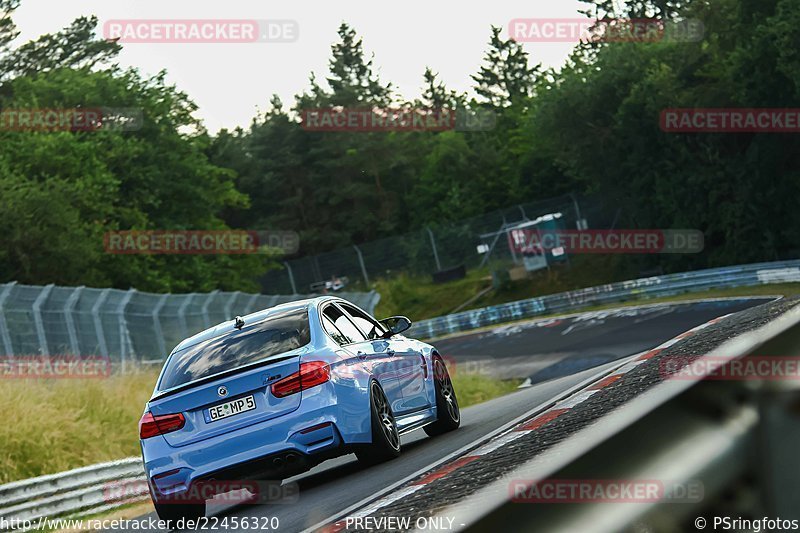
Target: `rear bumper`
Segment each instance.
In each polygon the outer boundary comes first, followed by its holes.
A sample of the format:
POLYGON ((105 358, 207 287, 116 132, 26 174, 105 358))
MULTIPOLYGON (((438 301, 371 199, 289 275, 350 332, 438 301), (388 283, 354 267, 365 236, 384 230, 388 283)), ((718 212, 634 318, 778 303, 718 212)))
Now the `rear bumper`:
POLYGON ((235 482, 246 479, 284 479, 308 469, 321 460, 347 453, 352 445, 371 442, 371 431, 368 389, 352 382, 337 378, 327 383, 303 391, 301 404, 298 409, 286 415, 182 446, 172 446, 160 435, 141 441, 145 472, 154 498, 161 499, 186 492, 198 481, 213 479, 235 482))
POLYGON ((179 498, 181 494, 189 492, 192 486, 206 481, 236 482, 248 480, 278 480, 287 478, 307 470, 322 460, 348 452, 347 447, 337 426, 337 409, 330 406, 310 412, 305 412, 241 429, 235 432, 178 448, 169 446, 163 437, 159 436, 143 441, 142 446, 145 471, 155 499, 179 498))

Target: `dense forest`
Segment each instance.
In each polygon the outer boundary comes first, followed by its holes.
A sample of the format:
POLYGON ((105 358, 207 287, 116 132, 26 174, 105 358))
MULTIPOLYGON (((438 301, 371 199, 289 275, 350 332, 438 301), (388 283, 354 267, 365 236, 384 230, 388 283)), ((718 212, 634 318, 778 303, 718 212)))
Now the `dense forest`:
POLYGON ((587 16, 702 20, 705 32, 701 41, 586 42, 577 46, 566 65, 556 70, 543 68, 516 41, 504 38, 503 21, 487 21, 487 48, 470 95, 449 90, 436 74, 436 65, 420 65, 420 94, 414 101, 401 100, 390 81, 380 79, 356 29, 342 23, 330 51, 329 72, 322 77, 311 74, 308 87, 289 104, 265 93, 266 111, 253 119, 249 128, 210 135, 197 118, 191 97, 165 82, 166 73, 149 78, 114 64, 121 45, 97 37, 95 17, 81 17, 62 31, 16 47, 13 14, 19 0, 0 0, 0 106, 4 109, 98 107, 141 108, 143 123, 136 131, 0 131, 0 281, 119 287, 153 291, 255 290, 258 276, 276 264, 263 256, 122 256, 103 253, 103 234, 117 229, 218 229, 229 228, 296 230, 302 256, 476 215, 515 204, 570 193, 592 195, 621 210, 619 225, 634 228, 698 228, 705 233, 706 253, 661 260, 670 268, 693 268, 799 256, 800 248, 800 140, 792 133, 666 133, 658 124, 664 108, 792 108, 800 102, 800 4, 795 0, 626 0, 621 11, 615 0, 585 0, 587 16), (299 123, 303 110, 338 106, 490 109, 496 116, 496 127, 484 131, 311 132, 299 123))

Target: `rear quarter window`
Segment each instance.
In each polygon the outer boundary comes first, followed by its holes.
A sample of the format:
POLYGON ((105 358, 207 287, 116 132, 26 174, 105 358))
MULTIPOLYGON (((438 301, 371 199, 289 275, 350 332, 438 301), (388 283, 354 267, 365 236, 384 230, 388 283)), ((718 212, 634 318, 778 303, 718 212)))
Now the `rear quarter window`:
POLYGON ((172 354, 167 363, 158 387, 158 391, 165 391, 213 375, 267 359, 304 346, 310 343, 310 329, 307 308, 302 308, 275 314, 258 323, 228 334, 193 345, 172 354))

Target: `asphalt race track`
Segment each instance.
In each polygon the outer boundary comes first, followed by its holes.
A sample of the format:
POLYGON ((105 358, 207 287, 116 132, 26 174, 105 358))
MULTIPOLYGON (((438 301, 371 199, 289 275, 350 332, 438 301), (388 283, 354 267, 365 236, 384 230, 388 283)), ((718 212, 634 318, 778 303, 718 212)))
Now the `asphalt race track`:
POLYGON ((484 371, 503 377, 530 378, 530 386, 510 395, 462 410, 462 427, 456 431, 431 440, 420 430, 404 436, 402 455, 398 459, 373 467, 362 467, 352 455, 325 462, 309 472, 286 481, 298 483, 299 499, 292 504, 246 505, 232 506, 209 501, 207 515, 221 517, 278 517, 279 531, 292 533, 303 531, 365 501, 387 487, 415 474, 452 453, 475 442, 530 410, 614 364, 616 360, 651 348, 711 319, 764 303, 769 299, 749 299, 712 301, 622 309, 582 314, 559 319, 537 320, 444 339, 434 343, 456 371, 484 371))
POLYGON ((711 300, 686 304, 632 307, 578 314, 560 318, 530 321, 440 340, 434 344, 448 359, 448 363, 456 363, 456 370, 463 367, 467 371, 488 373, 503 378, 530 378, 533 383, 571 374, 619 359, 627 355, 647 350, 697 325, 719 316, 739 311, 764 303, 770 299, 755 298, 740 300, 711 300))

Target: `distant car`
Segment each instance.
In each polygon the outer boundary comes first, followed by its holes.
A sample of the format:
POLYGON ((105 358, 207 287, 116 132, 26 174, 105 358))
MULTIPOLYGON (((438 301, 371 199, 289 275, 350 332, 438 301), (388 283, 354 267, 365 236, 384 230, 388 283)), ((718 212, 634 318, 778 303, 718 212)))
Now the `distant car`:
POLYGON ((374 464, 400 455, 400 435, 422 427, 431 437, 460 427, 459 406, 446 365, 433 346, 400 335, 412 325, 407 317, 397 316, 378 321, 351 303, 336 297, 325 296, 281 305, 220 324, 181 342, 167 358, 139 425, 144 466, 155 509, 162 519, 196 518, 205 514, 205 502, 184 497, 194 485, 213 480, 279 480, 298 474, 329 458, 354 452, 361 461, 374 464))
POLYGON ((331 280, 317 282, 310 284, 310 291, 315 294, 320 293, 337 292, 346 287, 349 283, 349 278, 345 276, 339 277, 334 276, 331 280))

